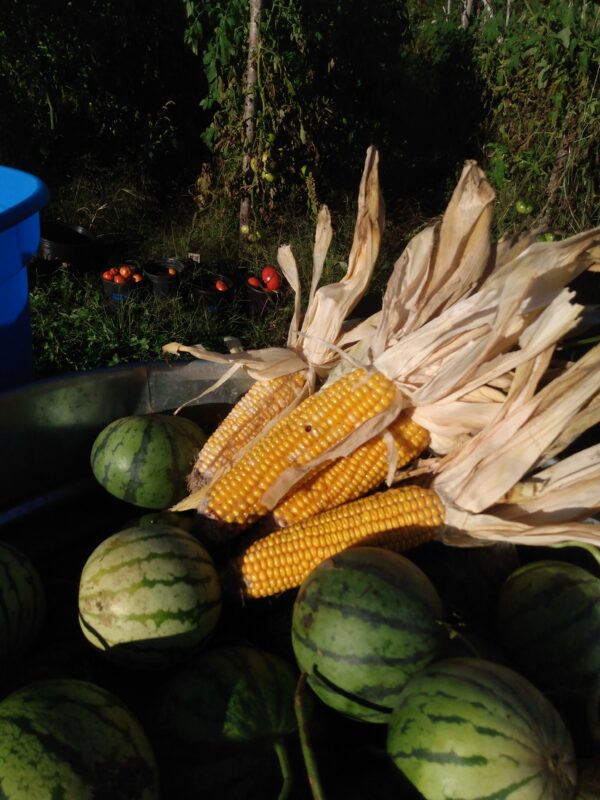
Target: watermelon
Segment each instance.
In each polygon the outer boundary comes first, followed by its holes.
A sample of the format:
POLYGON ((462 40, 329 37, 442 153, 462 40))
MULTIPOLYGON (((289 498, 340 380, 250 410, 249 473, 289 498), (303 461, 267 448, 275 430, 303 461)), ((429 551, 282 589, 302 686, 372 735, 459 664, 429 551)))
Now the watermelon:
POLYGON ((219 579, 213 562, 206 550, 192 535, 178 528, 156 524, 149 528, 137 527, 118 532, 100 543, 85 563, 80 579, 79 594, 79 616, 81 628, 86 638, 97 648, 121 664, 149 668, 170 666, 206 641, 216 627, 221 611, 221 593, 219 579))
POLYGON ((350 717, 369 722, 385 723, 409 678, 441 654, 446 641, 442 603, 433 585, 422 570, 404 556, 376 548, 360 547, 345 551, 325 561, 309 575, 299 590, 294 606, 292 622, 292 643, 299 668, 306 674, 310 686, 323 702, 350 717))
POLYGON ((37 637, 43 624, 46 613, 46 601, 44 588, 37 571, 30 559, 17 548, 5 542, 0 542, 0 669, 4 671, 14 666, 31 646, 37 637))
POLYGON ((286 661, 277 655, 245 645, 227 645, 196 654, 175 670, 162 685, 157 700, 155 713, 156 727, 162 736, 194 743, 237 744, 276 739, 296 731, 294 698, 297 681, 297 671, 286 661))
POLYGON ((37 682, 18 690, 0 702, 0 796, 9 800, 35 800, 39 798, 67 798, 75 800, 154 800, 159 797, 157 768, 149 740, 138 722, 125 705, 113 694, 87 681, 57 679, 37 682))
POLYGON ((462 800, 570 800, 574 798, 577 777, 573 743, 565 724, 553 706, 533 684, 510 668, 481 659, 449 658, 432 663, 408 682, 388 725, 387 750, 394 763, 427 800, 458 798, 462 800))
POLYGON ((123 417, 110 423, 98 435, 92 447, 91 456, 92 471, 99 483, 110 493, 119 499, 144 508, 165 509, 182 499, 187 493, 186 479, 206 438, 200 427, 188 419, 168 414, 152 414, 123 417))
POLYGON ((297 727, 294 707, 297 673, 294 667, 282 658, 267 651, 245 645, 230 644, 197 653, 173 671, 159 689, 149 723, 159 760, 167 777, 170 794, 179 797, 193 796, 183 790, 184 785, 193 786, 197 797, 277 797, 277 756, 287 762, 285 737, 295 732, 297 727))
POLYGON ((586 687, 600 671, 600 579, 580 566, 561 561, 541 560, 521 567, 511 574, 502 588, 498 600, 498 628, 500 637, 517 668, 546 691, 572 690, 586 687))

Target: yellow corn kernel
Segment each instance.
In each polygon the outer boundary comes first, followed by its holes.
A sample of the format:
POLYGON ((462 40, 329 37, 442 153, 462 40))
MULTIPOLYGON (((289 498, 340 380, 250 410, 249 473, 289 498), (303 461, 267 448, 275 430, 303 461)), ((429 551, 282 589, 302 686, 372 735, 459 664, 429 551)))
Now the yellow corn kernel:
POLYGON ((400 551, 409 549, 434 538, 444 520, 444 507, 438 496, 433 490, 417 486, 404 486, 386 490, 348 503, 292 526, 275 531, 249 545, 245 552, 232 561, 227 578, 247 598, 267 597, 298 586, 320 562, 350 547, 358 545, 376 546, 400 551))
POLYGON ((209 492, 204 513, 218 520, 244 526, 266 514, 268 509, 258 500, 286 469, 306 464, 344 439, 372 417, 388 409, 396 397, 395 385, 381 373, 360 368, 344 376, 334 383, 310 396, 281 420, 237 461, 232 468, 216 481, 209 492))
MULTIPOLYGON (((386 478, 388 471, 388 446, 385 435, 381 434, 373 438, 349 455, 317 469, 308 479, 288 493, 274 510, 273 516, 278 525, 283 527, 291 525, 366 494, 380 485, 386 478)), ((401 468, 419 455, 429 445, 430 437, 427 431, 411 419, 408 412, 404 412, 386 429, 393 438, 397 452, 396 469, 401 468)))
POLYGON ((262 432, 268 423, 287 408, 294 401, 305 384, 305 371, 301 370, 284 376, 262 381, 256 381, 235 405, 202 447, 188 481, 189 488, 193 491, 210 480, 215 473, 222 468, 229 468, 239 452, 262 432))

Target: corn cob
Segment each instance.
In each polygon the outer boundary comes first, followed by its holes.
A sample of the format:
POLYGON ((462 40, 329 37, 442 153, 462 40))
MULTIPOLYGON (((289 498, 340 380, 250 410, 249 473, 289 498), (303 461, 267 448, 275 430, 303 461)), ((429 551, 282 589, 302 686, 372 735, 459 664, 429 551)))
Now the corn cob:
POLYGON ((266 597, 299 586, 311 571, 325 559, 355 545, 377 546, 397 550, 407 550, 433 538, 444 522, 444 506, 436 493, 429 489, 417 486, 406 486, 387 490, 351 502, 284 529, 278 530, 251 544, 244 553, 231 562, 228 577, 235 587, 247 598, 266 597))
MULTIPOLYGON (((273 518, 279 526, 286 527, 364 495, 376 488, 385 480, 389 470, 388 445, 384 434, 380 434, 359 447, 351 454, 317 470, 305 481, 289 492, 273 511, 273 518)), ((429 432, 412 420, 407 412, 403 412, 387 429, 393 440, 397 452, 396 469, 401 468, 422 453, 429 444, 429 432)))
POLYGON ((396 399, 396 387, 381 373, 360 368, 342 378, 326 389, 311 395, 278 423, 239 459, 234 466, 215 482, 208 493, 204 513, 214 519, 243 526, 265 515, 269 509, 260 501, 264 494, 288 468, 301 467, 323 455, 373 417, 390 408, 396 399))
POLYGON ((211 479, 213 475, 221 469, 230 467, 241 450, 258 436, 269 422, 291 405, 305 385, 305 370, 300 370, 293 373, 262 381, 256 381, 234 406, 214 432, 208 439, 200 452, 188 481, 190 490, 196 489, 211 479))

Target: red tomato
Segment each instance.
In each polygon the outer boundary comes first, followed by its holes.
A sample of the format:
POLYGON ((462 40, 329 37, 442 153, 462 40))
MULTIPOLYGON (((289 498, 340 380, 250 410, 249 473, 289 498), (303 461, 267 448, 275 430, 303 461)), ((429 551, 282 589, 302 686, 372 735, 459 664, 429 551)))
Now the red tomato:
POLYGON ((274 273, 267 275, 267 277, 263 279, 267 289, 267 291, 276 291, 280 289, 281 285, 281 279, 278 273, 274 272, 274 273))
POLYGON ((119 268, 119 273, 122 277, 127 278, 131 277, 132 273, 133 275, 133 271, 130 266, 124 265, 119 268))
POLYGON ((169 267, 167 271, 169 276, 176 276, 178 273, 176 269, 171 267, 169 267))
POLYGON ((261 277, 264 283, 267 284, 273 275, 279 276, 277 269, 271 265, 267 265, 262 268, 261 277))
POLYGON ((262 288, 262 286, 260 280, 256 277, 252 276, 248 278, 247 283, 251 286, 257 288, 262 288))
POLYGON ((116 267, 111 267, 110 270, 110 272, 114 275, 118 274, 119 273, 119 269, 116 267))
POLYGON ((135 283, 138 283, 142 281, 143 277, 141 273, 133 273, 132 278, 135 283))
POLYGON ((114 282, 118 284, 122 285, 127 283, 127 279, 122 276, 123 275, 118 274, 114 276, 114 282))
POLYGON ((106 271, 102 273, 102 278, 105 280, 113 282, 114 276, 111 270, 106 270, 106 271))
POLYGON ((222 292, 226 292, 229 288, 228 284, 224 281, 220 279, 218 279, 215 284, 215 287, 218 291, 222 292))

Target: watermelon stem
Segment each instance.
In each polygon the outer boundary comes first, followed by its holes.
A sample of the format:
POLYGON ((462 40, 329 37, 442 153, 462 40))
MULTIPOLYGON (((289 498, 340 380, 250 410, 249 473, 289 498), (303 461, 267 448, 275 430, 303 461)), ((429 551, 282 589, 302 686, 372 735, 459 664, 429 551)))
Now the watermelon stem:
POLYGON ((290 796, 293 785, 293 778, 288 750, 281 738, 274 740, 274 748, 277 755, 282 775, 283 781, 278 800, 287 800, 290 796))
POLYGON ((295 699, 295 708, 302 752, 313 800, 326 800, 321 783, 318 768, 309 735, 308 722, 314 710, 314 704, 311 697, 306 691, 306 685, 307 673, 302 673, 297 684, 295 699))
POLYGON ((457 639, 474 658, 482 658, 481 654, 469 639, 455 627, 444 622, 442 626, 446 628, 450 640, 457 639))

